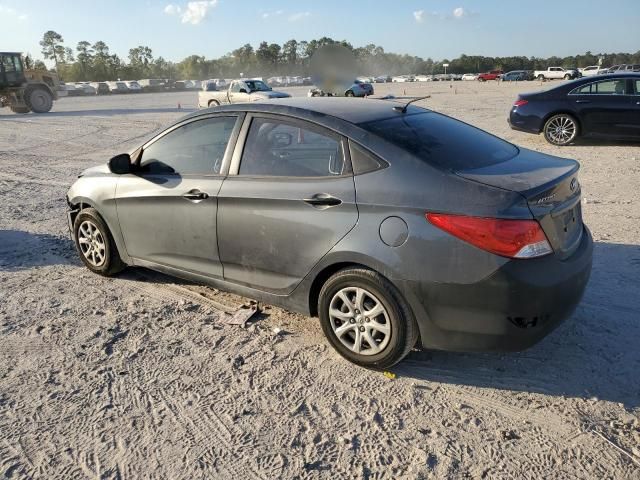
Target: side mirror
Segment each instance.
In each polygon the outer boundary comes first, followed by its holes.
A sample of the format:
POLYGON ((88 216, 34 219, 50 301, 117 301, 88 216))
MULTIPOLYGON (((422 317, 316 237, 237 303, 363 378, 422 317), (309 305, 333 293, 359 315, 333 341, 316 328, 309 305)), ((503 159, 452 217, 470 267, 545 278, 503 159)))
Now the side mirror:
POLYGON ((289 146, 293 143, 293 138, 291 134, 283 132, 278 132, 273 135, 272 140, 272 146, 276 148, 281 148, 289 146))
POLYGON ((246 93, 244 94, 248 93, 246 89, 245 88, 241 88, 240 90, 239 88, 239 93, 246 93))
POLYGON ((125 153, 117 155, 110 159, 108 163, 109 169, 112 173, 117 174, 124 174, 131 173, 132 169, 132 165, 130 155, 125 153))

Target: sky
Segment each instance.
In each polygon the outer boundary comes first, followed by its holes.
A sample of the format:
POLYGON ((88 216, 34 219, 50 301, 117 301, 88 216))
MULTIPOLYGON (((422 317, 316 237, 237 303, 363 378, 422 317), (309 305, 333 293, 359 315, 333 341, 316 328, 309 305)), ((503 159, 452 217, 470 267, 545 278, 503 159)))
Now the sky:
POLYGON ((178 61, 193 53, 215 59, 248 42, 256 48, 261 41, 281 44, 290 39, 309 40, 326 36, 339 40, 346 40, 357 47, 372 43, 382 46, 387 52, 404 53, 438 60, 455 58, 461 54, 493 56, 565 56, 583 53, 634 52, 640 50, 640 0, 609 0, 605 2, 592 2, 588 0, 388 0, 260 0, 99 0, 0 0, 0 50, 29 52, 34 58, 41 58, 39 43, 45 30, 55 30, 63 36, 65 45, 74 48, 81 40, 106 42, 112 52, 126 59, 129 49, 141 45, 150 46, 155 57, 162 56, 167 60, 178 61))

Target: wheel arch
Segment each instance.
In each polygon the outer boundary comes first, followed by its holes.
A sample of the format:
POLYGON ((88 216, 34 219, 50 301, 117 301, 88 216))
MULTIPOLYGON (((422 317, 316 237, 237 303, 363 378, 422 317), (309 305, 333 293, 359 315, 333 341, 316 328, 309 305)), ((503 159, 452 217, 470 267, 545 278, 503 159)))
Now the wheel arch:
POLYGON ((130 262, 123 236, 119 226, 118 220, 105 212, 99 207, 97 202, 92 199, 85 196, 76 196, 67 200, 68 206, 68 212, 70 224, 69 226, 72 230, 75 219, 80 212, 88 208, 95 209, 108 228, 117 248, 119 254, 122 261, 126 263, 130 262))
POLYGON ((544 128, 547 122, 552 116, 560 114, 570 115, 576 122, 578 127, 578 133, 577 137, 581 136, 584 133, 582 123, 578 115, 574 112, 569 109, 560 109, 551 112, 544 116, 541 124, 540 133, 544 133, 544 128))

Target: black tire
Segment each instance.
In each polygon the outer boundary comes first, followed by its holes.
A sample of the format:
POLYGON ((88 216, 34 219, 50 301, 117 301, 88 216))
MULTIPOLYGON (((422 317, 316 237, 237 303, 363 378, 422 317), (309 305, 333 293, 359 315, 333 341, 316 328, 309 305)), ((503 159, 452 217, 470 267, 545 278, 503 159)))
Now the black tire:
POLYGON ((74 242, 78 253, 85 266, 95 273, 105 276, 112 276, 123 270, 126 266, 122 261, 117 250, 117 248, 112 236, 106 224, 97 211, 93 208, 87 208, 80 211, 74 220, 73 231, 74 242), (100 235, 103 246, 101 253, 105 260, 101 262, 92 262, 84 252, 81 243, 79 231, 86 222, 88 222, 96 227, 100 235))
POLYGON ((483 78, 478 78, 478 81, 483 82, 484 82, 487 80, 483 78))
MULTIPOLYGON (((416 344, 418 336, 418 328, 411 310, 396 287, 385 278, 376 272, 365 268, 347 268, 336 273, 327 280, 320 291, 318 302, 318 310, 322 329, 329 342, 341 356, 358 365, 368 368, 381 370, 388 369, 403 359, 416 344), (366 294, 364 298, 376 305, 377 300, 385 310, 384 317, 385 323, 374 322, 379 316, 368 318, 365 311, 355 313, 359 318, 345 321, 334 327, 334 322, 341 321, 331 318, 329 312, 332 302, 339 298, 338 293, 344 289, 363 289, 366 294), (383 334, 376 332, 372 335, 382 335, 382 339, 374 339, 378 346, 382 346, 381 352, 370 354, 356 353, 339 339, 334 329, 344 325, 351 330, 341 336, 355 345, 356 339, 363 338, 363 334, 358 334, 355 329, 364 330, 364 325, 371 326, 369 321, 382 325, 388 325, 389 339, 383 334), (349 328, 348 323, 354 326, 349 328)), ((362 339, 357 342, 362 346, 362 339)))
POLYGON ((348 97, 353 97, 355 96, 353 91, 349 90, 350 91, 345 92, 345 96, 348 97))
POLYGON ((538 75, 537 80, 540 81, 544 81, 545 79, 544 75, 538 75))
POLYGON ((50 111, 53 105, 53 97, 51 93, 47 88, 39 86, 35 86, 33 87, 28 87, 25 92, 24 99, 25 97, 25 102, 31 111, 35 113, 46 113, 50 111))
POLYGON ((553 115, 547 119, 543 128, 543 133, 545 138, 550 144, 558 146, 564 146, 568 145, 577 139, 580 133, 580 130, 578 122, 572 115, 563 113, 553 115))
POLYGON ((11 111, 15 113, 21 114, 25 114, 30 112, 29 108, 28 107, 16 106, 10 106, 11 111))
POLYGON ((572 76, 568 74, 567 73, 564 77, 565 80, 571 80, 572 78, 572 76))
POLYGON ((213 107, 220 106, 220 103, 216 100, 213 100, 209 101, 208 105, 210 108, 213 107))

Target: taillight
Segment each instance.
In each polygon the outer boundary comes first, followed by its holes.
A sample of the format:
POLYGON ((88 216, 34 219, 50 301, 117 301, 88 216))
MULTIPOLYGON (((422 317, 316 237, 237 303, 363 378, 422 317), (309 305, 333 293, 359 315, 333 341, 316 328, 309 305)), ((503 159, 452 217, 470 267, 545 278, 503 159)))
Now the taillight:
POLYGON ((529 102, 526 100, 519 99, 521 100, 517 100, 514 104, 515 107, 519 107, 527 104, 529 102))
POLYGON ((543 256, 552 253, 552 249, 539 223, 534 220, 519 220, 488 218, 434 213, 427 213, 426 218, 430 223, 454 236, 479 248, 498 255, 511 258, 530 258, 543 256))

